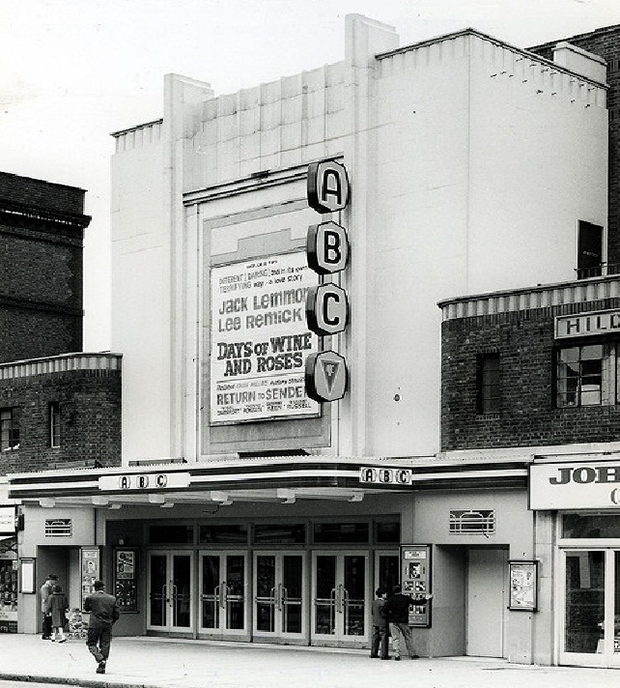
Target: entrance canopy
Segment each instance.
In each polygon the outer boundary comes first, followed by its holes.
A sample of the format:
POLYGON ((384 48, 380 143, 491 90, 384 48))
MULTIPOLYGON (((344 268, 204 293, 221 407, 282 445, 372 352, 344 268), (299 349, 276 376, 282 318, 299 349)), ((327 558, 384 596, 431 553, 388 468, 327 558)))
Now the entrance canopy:
POLYGON ((297 456, 259 458, 238 458, 190 463, 153 462, 139 466, 87 469, 71 469, 8 475, 10 498, 25 501, 38 501, 41 506, 69 505, 119 508, 124 505, 158 505, 169 508, 177 504, 205 503, 226 504, 238 501, 293 503, 303 499, 362 501, 365 495, 371 495, 442 488, 461 489, 468 487, 526 487, 528 461, 522 457, 483 462, 467 462, 430 457, 403 459, 297 456))

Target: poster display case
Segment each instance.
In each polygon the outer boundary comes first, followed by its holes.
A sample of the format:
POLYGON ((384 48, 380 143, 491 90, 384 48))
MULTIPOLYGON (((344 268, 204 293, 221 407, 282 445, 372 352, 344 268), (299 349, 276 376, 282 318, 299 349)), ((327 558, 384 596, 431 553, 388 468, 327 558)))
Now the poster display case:
POLYGON ((537 611, 538 605, 538 562, 529 560, 510 560, 509 565, 510 595, 510 601, 508 609, 518 611, 537 611))
POLYGON ((80 553, 81 597, 81 609, 84 609, 84 599, 93 592, 95 581, 101 578, 101 570, 100 549, 97 547, 89 547, 80 549, 80 553))
POLYGON ((12 553, 0 554, 0 633, 17 633, 18 595, 18 563, 16 555, 12 553))
MULTIPOLYGON (((401 545, 400 549, 401 567, 401 580, 402 592, 413 597, 431 593, 431 545, 412 545, 401 545)), ((431 603, 417 605, 412 605, 409 610, 409 626, 427 628, 431 626, 431 603)))
POLYGON ((137 551, 134 549, 124 549, 116 549, 114 553, 114 594, 117 599, 118 608, 121 613, 138 612, 137 594, 138 590, 137 581, 137 551))

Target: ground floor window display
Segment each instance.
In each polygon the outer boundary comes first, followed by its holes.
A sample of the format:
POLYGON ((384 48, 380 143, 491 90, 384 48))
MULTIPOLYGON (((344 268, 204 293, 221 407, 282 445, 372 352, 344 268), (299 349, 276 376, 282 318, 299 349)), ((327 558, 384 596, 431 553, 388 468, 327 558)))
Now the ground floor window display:
POLYGON ((0 633, 17 633, 18 596, 18 561, 15 553, 10 551, 0 552, 0 633))
POLYGON ((562 571, 561 582, 563 588, 561 597, 564 601, 561 617, 559 639, 561 664, 571 664, 620 667, 620 517, 609 514, 582 515, 566 514, 562 517, 560 559, 562 571))

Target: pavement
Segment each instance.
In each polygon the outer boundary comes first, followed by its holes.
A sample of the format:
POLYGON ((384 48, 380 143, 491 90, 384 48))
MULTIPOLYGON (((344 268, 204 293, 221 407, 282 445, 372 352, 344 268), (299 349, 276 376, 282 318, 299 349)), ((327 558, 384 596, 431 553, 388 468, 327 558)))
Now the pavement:
POLYGON ((396 686, 413 684, 417 688, 579 688, 589 685, 598 688, 619 688, 620 669, 594 669, 511 664, 503 660, 469 657, 404 659, 399 662, 369 659, 367 651, 140 637, 121 637, 113 639, 106 675, 95 674, 96 664, 82 640, 72 639, 62 644, 41 640, 39 635, 0 634, 0 679, 101 688, 332 688, 376 688, 390 683, 396 686))

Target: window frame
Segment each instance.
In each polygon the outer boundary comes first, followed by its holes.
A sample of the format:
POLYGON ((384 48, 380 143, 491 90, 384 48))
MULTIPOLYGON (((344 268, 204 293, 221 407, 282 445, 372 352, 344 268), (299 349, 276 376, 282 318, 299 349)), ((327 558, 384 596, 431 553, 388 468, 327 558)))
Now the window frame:
POLYGON ((48 404, 48 428, 49 446, 52 448, 61 448, 61 407, 60 402, 53 401, 48 404))
POLYGON ((8 451, 18 449, 20 443, 19 420, 15 407, 4 407, 0 409, 0 451, 8 451))
POLYGON ((598 339, 585 342, 575 342, 556 347, 554 354, 554 405, 556 409, 587 408, 619 405, 620 401, 619 369, 620 363, 620 341, 603 341, 598 339), (599 401, 595 403, 584 403, 583 394, 593 394, 596 390, 584 390, 584 378, 592 380, 596 377, 598 373, 587 370, 588 363, 596 360, 600 361, 600 376, 599 401), (562 361, 562 354, 571 350, 578 351, 578 357, 571 362, 578 365, 578 372, 572 376, 577 383, 573 391, 569 390, 566 384, 562 390, 562 383, 570 379, 569 375, 562 374, 561 365, 564 364, 565 368, 569 368, 570 360, 562 361), (585 349, 592 349, 600 346, 603 355, 599 358, 594 358, 582 355, 585 349), (575 396, 575 403, 565 403, 571 393, 575 396), (560 402, 564 397, 564 403, 560 402))
POLYGON ((476 409, 477 415, 488 416, 499 415, 501 408, 501 359, 499 351, 489 351, 478 354, 476 363, 477 367, 476 372, 476 409), (486 365, 491 362, 495 362, 495 367, 491 368, 486 365))

